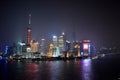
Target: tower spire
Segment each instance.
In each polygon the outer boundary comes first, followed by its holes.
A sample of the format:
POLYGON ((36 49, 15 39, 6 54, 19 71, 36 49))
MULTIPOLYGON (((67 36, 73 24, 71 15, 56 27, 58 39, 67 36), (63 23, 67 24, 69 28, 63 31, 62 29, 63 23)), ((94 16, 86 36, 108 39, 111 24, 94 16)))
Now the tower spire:
POLYGON ((29 27, 31 24, 31 14, 29 14, 29 27))

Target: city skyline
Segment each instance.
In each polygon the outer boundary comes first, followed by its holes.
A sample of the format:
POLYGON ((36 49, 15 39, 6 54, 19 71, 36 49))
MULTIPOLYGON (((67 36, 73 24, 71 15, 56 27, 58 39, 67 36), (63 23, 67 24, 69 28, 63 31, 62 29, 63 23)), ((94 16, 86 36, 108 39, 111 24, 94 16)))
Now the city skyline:
POLYGON ((59 0, 55 1, 32 1, 34 0, 26 1, 17 1, 14 0, 10 1, 2 1, 0 4, 1 13, 0 14, 0 22, 1 26, 0 33, 0 49, 4 47, 3 46, 7 44, 11 44, 15 42, 17 42, 21 40, 26 41, 26 36, 27 38, 26 31, 28 26, 28 22, 29 14, 32 14, 32 21, 31 25, 32 31, 31 38, 34 40, 38 40, 38 41, 43 38, 50 39, 54 35, 58 35, 58 36, 63 32, 65 32, 67 36, 67 37, 70 41, 73 37, 73 33, 75 32, 77 41, 78 40, 89 39, 96 43, 97 45, 102 46, 111 45, 114 43, 119 43, 120 38, 118 37, 119 33, 119 25, 120 27, 119 18, 120 17, 119 14, 120 14, 119 7, 119 3, 111 0, 109 2, 105 1, 63 1, 59 0))

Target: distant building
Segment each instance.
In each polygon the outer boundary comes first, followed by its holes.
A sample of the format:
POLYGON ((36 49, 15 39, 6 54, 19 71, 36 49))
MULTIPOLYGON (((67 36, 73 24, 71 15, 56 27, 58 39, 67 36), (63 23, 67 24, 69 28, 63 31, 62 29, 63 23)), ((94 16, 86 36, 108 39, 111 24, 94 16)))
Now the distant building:
POLYGON ((70 51, 71 49, 71 42, 67 40, 66 43, 66 51, 70 51))
POLYGON ((63 51, 66 51, 66 40, 67 42, 66 37, 67 37, 65 33, 64 32, 62 33, 63 39, 64 48, 63 51))
POLYGON ((57 36, 53 36, 53 43, 54 47, 58 47, 58 41, 57 36))
POLYGON ((89 56, 90 54, 90 45, 91 41, 89 40, 84 40, 82 41, 83 49, 83 56, 89 56))
POLYGON ((18 42, 17 47, 17 54, 19 55, 23 55, 23 52, 26 52, 26 48, 25 44, 26 46, 25 42, 20 42, 22 41, 18 42))
POLYGON ((54 45, 51 43, 49 46, 49 51, 47 55, 49 57, 53 57, 53 53, 54 45))
POLYGON ((58 46, 58 40, 57 36, 53 36, 53 46, 54 44, 53 53, 53 57, 58 57, 60 54, 60 50, 58 46))
POLYGON ((38 52, 38 42, 34 40, 33 40, 30 45, 31 47, 31 52, 33 53, 38 52))
POLYGON ((71 41, 71 48, 73 51, 76 41, 76 32, 74 32, 76 31, 72 32, 71 41))
POLYGON ((78 41, 74 41, 73 44, 73 49, 72 53, 73 51, 73 56, 76 57, 78 57, 78 54, 80 58, 80 45, 78 41))
POLYGON ((45 53, 45 39, 41 39, 40 46, 40 51, 41 53, 45 53))
POLYGON ((92 44, 90 47, 90 56, 92 57, 97 55, 97 53, 95 45, 92 44))
POLYGON ((64 43, 63 36, 60 36, 58 39, 58 46, 60 50, 61 54, 64 50, 64 43))
POLYGON ((9 46, 7 44, 5 47, 5 54, 9 54, 8 53, 9 46))

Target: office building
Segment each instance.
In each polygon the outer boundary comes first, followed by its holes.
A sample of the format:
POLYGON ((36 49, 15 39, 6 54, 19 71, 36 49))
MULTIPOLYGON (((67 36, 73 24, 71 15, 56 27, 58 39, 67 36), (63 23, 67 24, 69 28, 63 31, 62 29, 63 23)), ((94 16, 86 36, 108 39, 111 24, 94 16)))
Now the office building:
POLYGON ((34 40, 33 40, 30 45, 31 47, 31 52, 33 53, 38 52, 38 42, 34 40))

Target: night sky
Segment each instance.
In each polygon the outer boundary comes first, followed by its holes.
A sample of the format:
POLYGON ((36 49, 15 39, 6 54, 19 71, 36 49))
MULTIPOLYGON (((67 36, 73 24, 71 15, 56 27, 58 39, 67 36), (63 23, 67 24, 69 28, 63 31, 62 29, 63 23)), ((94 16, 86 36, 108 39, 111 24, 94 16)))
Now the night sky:
POLYGON ((63 31, 67 35, 68 40, 72 40, 72 33, 76 33, 76 39, 78 40, 89 39, 93 42, 95 42, 96 46, 105 46, 109 45, 109 46, 120 42, 120 3, 114 0, 110 0, 106 1, 105 0, 101 1, 95 0, 97 1, 89 0, 47 0, 49 1, 43 0, 37 0, 39 1, 31 0, 18 0, 4 0, 0 2, 0 52, 6 44, 11 45, 12 43, 20 41, 20 40, 25 41, 27 36, 26 32, 28 25, 28 18, 30 13, 32 16, 32 39, 38 40, 38 43, 42 37, 48 40, 52 39, 52 35, 60 36, 63 31))

